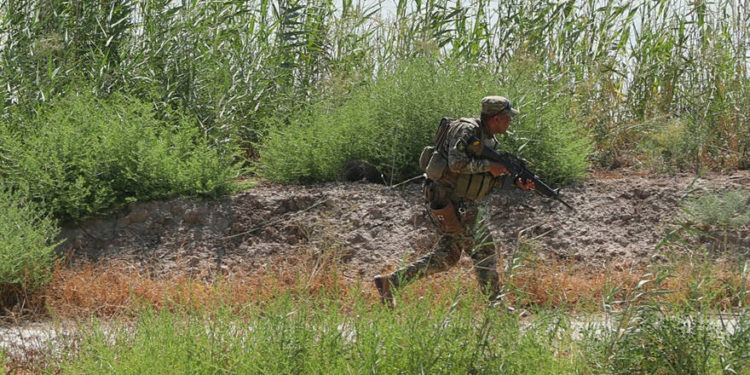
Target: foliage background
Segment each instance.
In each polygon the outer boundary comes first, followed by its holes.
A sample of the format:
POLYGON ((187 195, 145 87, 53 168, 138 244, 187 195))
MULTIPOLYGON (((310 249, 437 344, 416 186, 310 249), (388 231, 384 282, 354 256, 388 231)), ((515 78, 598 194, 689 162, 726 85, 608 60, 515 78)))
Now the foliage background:
MULTIPOLYGON (((96 2, 5 0, 0 5, 0 88, 3 117, 32 113, 83 86, 100 98, 116 93, 135 97, 153 107, 155 118, 173 122, 176 109, 190 117, 204 134, 219 142, 234 142, 255 158, 269 132, 309 122, 306 115, 323 103, 330 108, 347 104, 361 87, 388 85, 388 77, 413 58, 425 58, 440 66, 448 61, 456 72, 478 66, 495 77, 482 94, 507 93, 526 115, 547 111, 545 125, 589 136, 595 148, 589 159, 603 167, 630 165, 668 170, 747 168, 750 144, 747 111, 738 110, 748 106, 748 11, 739 0, 701 1, 688 4, 672 1, 502 1, 477 0, 466 2, 447 0, 380 2, 301 0, 207 2, 199 0, 111 0, 96 2), (513 72, 525 72, 522 81, 513 72)), ((444 91, 431 100, 444 109, 433 117, 471 115, 477 110, 444 104, 444 91)), ((396 155, 375 155, 372 162, 385 168, 404 165, 403 170, 388 172, 395 177, 410 171, 396 155)), ((398 126, 419 129, 423 117, 401 111, 398 126)), ((550 164, 554 153, 538 160, 543 169, 556 170, 550 164)), ((335 173, 329 171, 308 179, 331 178, 335 173)), ((413 143, 422 142, 425 137, 414 136, 413 143)))

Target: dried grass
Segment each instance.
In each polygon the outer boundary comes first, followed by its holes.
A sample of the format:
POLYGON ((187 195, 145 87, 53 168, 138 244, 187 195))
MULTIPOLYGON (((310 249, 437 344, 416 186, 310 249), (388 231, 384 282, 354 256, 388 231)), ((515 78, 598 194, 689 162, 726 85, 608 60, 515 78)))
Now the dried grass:
MULTIPOLYGON (((145 305, 157 309, 185 309, 210 310, 211 306, 230 306, 239 310, 248 305, 268 301, 283 293, 290 293, 301 298, 339 299, 346 302, 363 293, 374 304, 378 303, 377 295, 367 280, 357 282, 345 277, 335 262, 307 255, 294 259, 276 259, 264 269, 223 274, 213 278, 197 277, 181 272, 160 276, 150 275, 127 261, 88 262, 75 266, 58 266, 48 287, 29 298, 31 310, 41 314, 45 311, 62 318, 131 316, 145 305)), ((675 305, 700 303, 726 310, 750 303, 750 278, 730 262, 702 263, 698 264, 685 261, 670 268, 670 276, 660 286, 638 285, 652 271, 643 266, 594 268, 563 261, 535 261, 518 268, 512 275, 501 275, 501 281, 507 291, 504 300, 517 307, 561 308, 577 311, 597 311, 607 302, 625 301, 637 290, 666 289, 673 291, 658 298, 675 305)), ((462 262, 462 266, 433 278, 417 281, 409 287, 411 297, 418 298, 428 293, 447 303, 453 298, 455 290, 446 285, 457 285, 461 290, 475 292, 477 287, 469 265, 462 262)))

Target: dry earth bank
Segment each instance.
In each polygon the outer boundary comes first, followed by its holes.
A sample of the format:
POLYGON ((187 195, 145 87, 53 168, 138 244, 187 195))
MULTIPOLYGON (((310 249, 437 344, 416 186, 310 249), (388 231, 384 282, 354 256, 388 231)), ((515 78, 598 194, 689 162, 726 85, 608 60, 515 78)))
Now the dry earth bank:
MULTIPOLYGON (((196 201, 181 199, 133 204, 113 216, 91 220, 78 227, 64 230, 61 251, 71 255, 70 259, 123 259, 156 276, 178 271, 208 277, 222 271, 246 273, 261 269, 275 260, 292 258, 302 255, 329 255, 341 261, 340 268, 348 279, 367 279, 379 272, 387 271, 430 250, 436 239, 431 221, 422 202, 420 184, 411 184, 393 189, 386 186, 366 183, 333 183, 309 186, 285 186, 261 182, 253 189, 224 199, 196 201)), ((490 226, 501 254, 507 254, 517 248, 519 238, 529 241, 542 259, 569 259, 589 266, 641 264, 652 261, 656 247, 673 224, 682 200, 689 196, 728 189, 750 190, 750 170, 724 174, 712 174, 700 177, 688 174, 668 176, 621 172, 597 175, 578 186, 563 190, 564 199, 577 209, 571 212, 558 202, 515 189, 497 191, 491 198, 492 209, 490 226)), ((723 235, 737 252, 745 254, 750 246, 750 231, 745 229, 723 235)))

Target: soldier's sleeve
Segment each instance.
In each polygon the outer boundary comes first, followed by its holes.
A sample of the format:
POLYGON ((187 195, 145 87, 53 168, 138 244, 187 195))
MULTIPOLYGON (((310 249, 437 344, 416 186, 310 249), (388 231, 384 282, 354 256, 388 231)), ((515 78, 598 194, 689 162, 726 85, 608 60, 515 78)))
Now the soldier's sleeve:
POLYGON ((448 167, 452 172, 462 174, 472 174, 489 172, 490 168, 490 164, 489 160, 474 158, 467 153, 467 146, 469 141, 473 136, 473 132, 468 129, 462 129, 449 139, 448 150, 448 167))

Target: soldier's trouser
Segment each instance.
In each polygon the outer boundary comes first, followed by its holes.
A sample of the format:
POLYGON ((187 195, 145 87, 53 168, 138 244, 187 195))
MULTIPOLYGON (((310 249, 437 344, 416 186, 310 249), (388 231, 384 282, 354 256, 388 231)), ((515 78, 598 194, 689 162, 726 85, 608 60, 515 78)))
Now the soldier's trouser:
POLYGON ((397 270, 390 275, 390 280, 394 286, 447 270, 459 261, 462 251, 467 252, 473 260, 475 273, 480 287, 489 297, 495 297, 499 292, 499 276, 497 270, 497 264, 498 258, 492 237, 483 219, 480 208, 475 206, 466 207, 465 212, 459 214, 464 229, 460 232, 454 233, 447 233, 443 232, 434 250, 411 264, 397 270))

